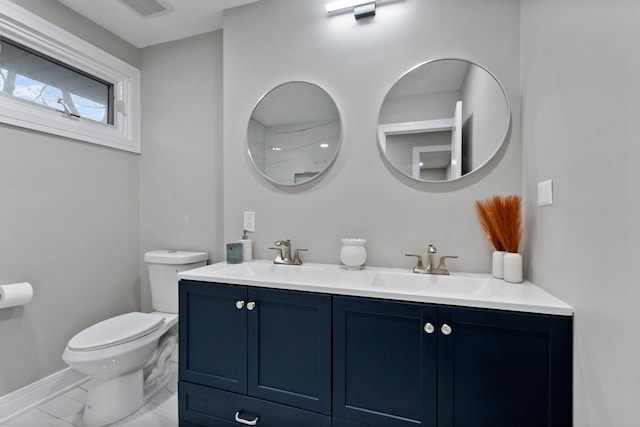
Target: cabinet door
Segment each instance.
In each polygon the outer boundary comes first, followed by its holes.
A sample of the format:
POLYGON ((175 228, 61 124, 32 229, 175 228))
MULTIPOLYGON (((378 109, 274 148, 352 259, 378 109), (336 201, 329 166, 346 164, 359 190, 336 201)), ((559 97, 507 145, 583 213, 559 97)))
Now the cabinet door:
POLYGON ((338 425, 351 425, 355 423, 379 427, 434 426, 436 419, 436 356, 437 334, 425 332, 425 324, 436 325, 436 307, 427 305, 371 300, 348 297, 334 297, 334 377, 333 415, 337 420, 338 425))
POLYGON ((438 427, 564 427, 572 425, 572 398, 571 394, 572 370, 572 322, 570 317, 550 316, 478 309, 446 307, 440 306, 438 310, 439 328, 446 324, 451 328, 449 336, 438 330, 438 427))
POLYGON ((240 286, 193 282, 182 280, 180 284, 179 297, 180 309, 179 330, 179 375, 181 380, 210 386, 239 393, 246 393, 247 387, 247 312, 246 308, 247 288, 240 286))
POLYGON ((249 288, 248 301, 256 304, 253 310, 248 311, 249 325, 249 372, 248 389, 249 395, 263 399, 325 414, 331 414, 331 297, 327 295, 258 288, 249 288))

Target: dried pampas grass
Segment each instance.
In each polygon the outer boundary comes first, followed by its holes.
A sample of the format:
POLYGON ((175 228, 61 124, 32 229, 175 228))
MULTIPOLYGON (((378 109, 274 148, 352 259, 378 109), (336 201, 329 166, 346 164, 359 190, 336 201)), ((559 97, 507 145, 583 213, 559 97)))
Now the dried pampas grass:
POLYGON ((501 204, 501 200, 499 196, 493 196, 495 197, 480 201, 476 201, 476 210, 481 226, 487 237, 496 251, 505 251, 498 234, 499 230, 496 224, 497 218, 500 217, 499 211, 501 204))
POLYGON ((504 196, 506 197, 496 196, 492 197, 483 201, 476 201, 476 210, 482 228, 493 246, 495 250, 517 253, 523 231, 521 213, 521 197, 516 195, 504 196))

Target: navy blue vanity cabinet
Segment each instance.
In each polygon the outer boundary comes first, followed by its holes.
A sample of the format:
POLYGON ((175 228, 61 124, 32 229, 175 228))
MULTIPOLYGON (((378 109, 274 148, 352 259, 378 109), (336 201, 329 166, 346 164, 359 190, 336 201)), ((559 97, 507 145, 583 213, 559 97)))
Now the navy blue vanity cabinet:
POLYGON ((247 392, 247 330, 248 320, 245 308, 247 297, 247 288, 242 286, 234 286, 181 281, 179 295, 180 312, 179 327, 179 380, 244 394, 247 392), (243 306, 239 310, 236 305, 240 301, 243 306))
POLYGON ((567 427, 572 425, 572 317, 566 317, 469 308, 373 300, 349 297, 334 297, 334 364, 333 427, 384 427, 407 426, 468 427, 567 427))
POLYGON ((483 427, 567 427, 572 425, 572 317, 444 306, 438 306, 438 427, 483 427))
POLYGON ((181 280, 180 286, 180 317, 179 410, 181 425, 224 426, 236 426, 251 423, 258 417, 260 426, 294 427, 330 427, 331 421, 331 297, 327 295, 252 287, 181 280))
POLYGON ((279 403, 328 415, 331 415, 331 296, 323 294, 309 293, 259 288, 249 288, 248 303, 256 301, 256 309, 248 312, 249 321, 248 338, 248 395, 279 403))
POLYGON ((333 427, 373 427, 436 426, 437 364, 437 335, 424 333, 425 324, 435 325, 437 320, 437 309, 435 305, 429 305, 346 297, 334 297, 334 364, 333 427))

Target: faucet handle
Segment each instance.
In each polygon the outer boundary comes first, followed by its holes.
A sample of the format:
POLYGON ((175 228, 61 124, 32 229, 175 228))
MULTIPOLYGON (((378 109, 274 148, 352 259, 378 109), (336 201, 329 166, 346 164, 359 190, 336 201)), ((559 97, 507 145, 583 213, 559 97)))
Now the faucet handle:
POLYGON ((302 251, 308 251, 308 249, 296 249, 294 252, 293 262, 298 265, 302 264, 302 259, 301 261, 300 256, 299 252, 302 251))
POLYGON ((270 250, 275 250, 277 251, 277 255, 276 259, 278 258, 282 259, 283 255, 282 250, 280 247, 269 247, 270 250))
POLYGON ((429 244, 427 249, 427 253, 432 254, 437 252, 437 250, 435 246, 431 244, 429 244))
POLYGON ((421 255, 413 254, 405 254, 405 256, 416 257, 417 259, 417 263, 413 270, 414 273, 426 273, 426 270, 423 264, 423 260, 421 255))
POLYGON ((449 272, 445 265, 445 260, 448 258, 458 258, 458 256, 441 256, 440 259, 439 264, 436 270, 438 275, 439 274, 447 275, 450 273, 449 272))

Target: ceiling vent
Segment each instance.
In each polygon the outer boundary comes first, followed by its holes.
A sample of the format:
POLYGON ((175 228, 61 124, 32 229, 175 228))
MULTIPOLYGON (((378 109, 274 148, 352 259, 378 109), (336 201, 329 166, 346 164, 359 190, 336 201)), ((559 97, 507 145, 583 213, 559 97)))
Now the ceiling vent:
POLYGON ((159 16, 173 11, 175 9, 165 0, 119 0, 123 3, 135 12, 135 13, 144 18, 149 18, 159 16))

